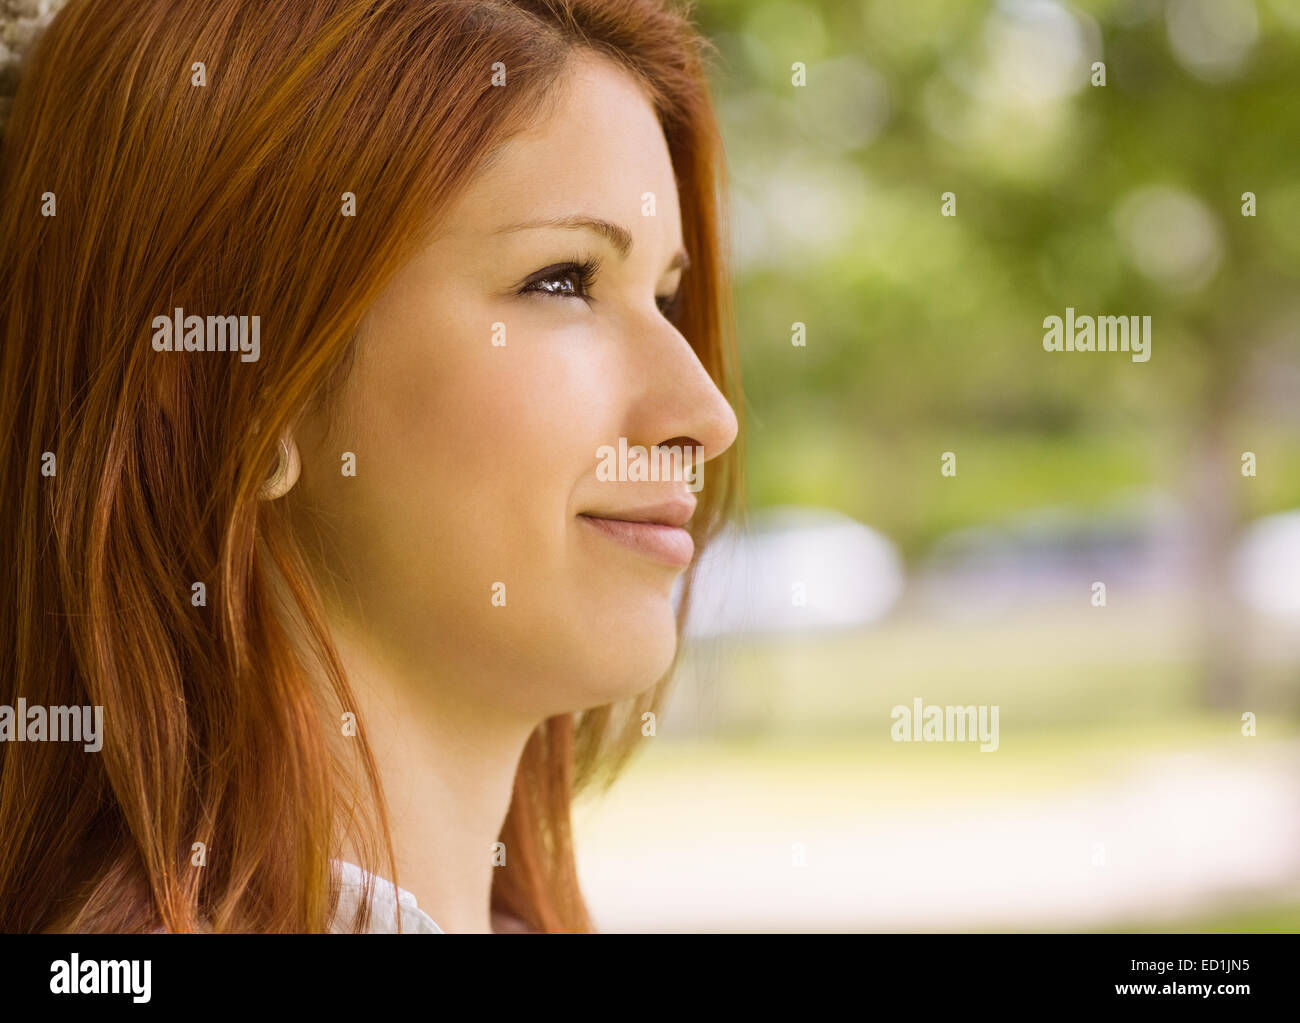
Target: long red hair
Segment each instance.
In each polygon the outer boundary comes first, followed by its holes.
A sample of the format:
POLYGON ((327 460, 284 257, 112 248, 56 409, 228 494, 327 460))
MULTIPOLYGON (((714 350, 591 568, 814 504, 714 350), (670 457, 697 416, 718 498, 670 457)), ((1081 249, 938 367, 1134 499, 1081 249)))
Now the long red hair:
MULTIPOLYGON (((50 25, 25 64, 0 152, 0 419, 0 531, 10 552, 0 560, 0 704, 104 707, 103 750, 65 742, 0 743, 0 931, 323 931, 337 908, 329 858, 350 835, 366 868, 399 882, 379 778, 362 723, 355 744, 367 790, 353 791, 326 732, 353 703, 304 560, 276 503, 257 501, 282 429, 344 373, 360 318, 445 208, 501 143, 543 113, 575 46, 614 57, 641 82, 658 111, 678 179, 685 243, 692 256, 676 323, 734 407, 739 407, 725 250, 722 152, 707 85, 708 45, 691 26, 688 7, 654 0, 136 0, 72 0, 50 25), (263 338, 293 338, 293 344, 266 344, 255 363, 228 357, 162 358, 150 348, 150 321, 174 309, 259 312, 263 338), (329 667, 322 681, 295 662, 276 602, 287 598, 329 667), (339 216, 343 192, 357 196, 358 216, 339 216), (190 600, 196 581, 206 582, 206 607, 190 600), (192 848, 204 842, 207 866, 192 866, 192 848), (506 68, 508 86, 490 84, 496 64, 506 68)), ((641 713, 659 708, 667 679, 634 701, 547 719, 527 741, 502 834, 509 862, 494 873, 492 907, 545 932, 590 930, 570 837, 570 800, 585 784, 608 783, 640 741, 641 713)), ((701 547, 728 514, 740 461, 735 447, 712 464, 695 526, 701 547)))

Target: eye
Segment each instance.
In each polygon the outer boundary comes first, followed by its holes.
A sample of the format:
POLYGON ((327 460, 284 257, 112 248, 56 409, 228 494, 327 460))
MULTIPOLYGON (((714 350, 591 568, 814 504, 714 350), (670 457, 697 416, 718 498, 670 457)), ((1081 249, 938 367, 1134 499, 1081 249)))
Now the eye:
POLYGON ((539 270, 518 290, 520 294, 533 292, 567 298, 581 298, 588 301, 593 300, 589 293, 600 265, 599 261, 594 259, 574 259, 539 270))
POLYGON ((673 319, 678 310, 680 302, 682 289, 678 288, 672 295, 661 295, 656 297, 656 303, 662 315, 669 320, 673 319))

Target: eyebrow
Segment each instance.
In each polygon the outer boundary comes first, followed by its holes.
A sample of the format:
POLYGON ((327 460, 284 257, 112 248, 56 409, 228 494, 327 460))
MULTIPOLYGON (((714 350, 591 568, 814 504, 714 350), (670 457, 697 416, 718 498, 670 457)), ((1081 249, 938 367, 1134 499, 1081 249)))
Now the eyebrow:
MULTIPOLYGON (((625 227, 603 219, 584 215, 566 215, 546 219, 523 222, 498 229, 497 234, 533 229, 555 228, 593 231, 605 239, 614 247, 620 258, 625 260, 633 247, 632 233, 625 227)), ((666 269, 671 271, 680 267, 685 272, 691 264, 687 253, 683 247, 673 255, 666 269)))

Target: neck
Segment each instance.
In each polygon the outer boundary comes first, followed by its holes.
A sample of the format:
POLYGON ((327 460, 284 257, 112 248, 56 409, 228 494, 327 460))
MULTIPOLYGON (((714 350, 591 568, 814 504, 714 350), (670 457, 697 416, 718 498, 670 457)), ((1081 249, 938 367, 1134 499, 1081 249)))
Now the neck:
MULTIPOLYGON (((414 894, 419 905, 447 933, 490 933, 504 922, 493 918, 490 907, 493 875, 492 854, 509 808, 516 769, 525 744, 536 723, 493 716, 458 702, 429 672, 405 672, 380 663, 338 628, 332 629, 348 679, 358 704, 357 724, 366 730, 388 806, 398 875, 395 882, 414 894)), ((348 842, 342 853, 355 861, 355 850, 348 842)))

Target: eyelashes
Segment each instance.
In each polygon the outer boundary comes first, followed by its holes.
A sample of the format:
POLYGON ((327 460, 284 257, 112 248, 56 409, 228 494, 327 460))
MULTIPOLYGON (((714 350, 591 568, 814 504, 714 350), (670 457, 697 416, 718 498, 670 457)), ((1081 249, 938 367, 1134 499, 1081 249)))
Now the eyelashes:
POLYGON ((671 295, 656 296, 656 303, 662 315, 670 321, 674 321, 679 310, 683 288, 679 286, 677 290, 671 295))
POLYGON ((593 300, 589 292, 601 266, 601 261, 596 258, 575 258, 547 267, 530 276, 519 290, 520 294, 535 292, 552 296, 581 298, 589 302, 593 300), (559 281, 562 287, 552 287, 559 281), (568 289, 562 286, 567 283, 568 289))
MULTIPOLYGON (((560 298, 580 298, 589 304, 595 301, 590 291, 598 276, 603 261, 594 257, 576 257, 547 267, 530 276, 518 290, 519 295, 533 293, 560 298)), ((671 320, 677 311, 680 301, 682 289, 680 286, 674 294, 656 296, 656 304, 662 315, 671 320)))

